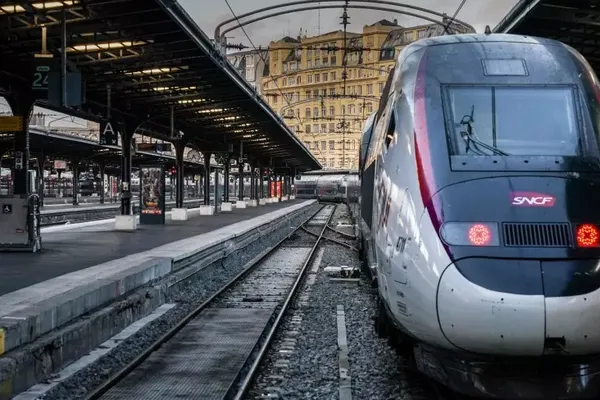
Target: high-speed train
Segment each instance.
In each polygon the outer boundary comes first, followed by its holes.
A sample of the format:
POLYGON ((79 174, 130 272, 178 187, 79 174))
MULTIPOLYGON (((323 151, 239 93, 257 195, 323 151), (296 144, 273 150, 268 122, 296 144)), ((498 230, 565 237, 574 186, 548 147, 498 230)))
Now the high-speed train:
POLYGON ((297 198, 309 198, 329 202, 347 202, 348 192, 350 192, 354 199, 358 197, 358 176, 356 171, 325 171, 307 172, 296 177, 294 184, 297 198))
POLYGON ((398 56, 383 93, 379 110, 366 123, 360 154, 360 214, 363 257, 375 275, 380 301, 376 325, 379 334, 388 337, 411 356, 418 371, 463 395, 515 399, 591 398, 599 395, 600 341, 600 86, 593 69, 577 51, 557 41, 524 36, 471 34, 427 38, 406 46, 398 56))

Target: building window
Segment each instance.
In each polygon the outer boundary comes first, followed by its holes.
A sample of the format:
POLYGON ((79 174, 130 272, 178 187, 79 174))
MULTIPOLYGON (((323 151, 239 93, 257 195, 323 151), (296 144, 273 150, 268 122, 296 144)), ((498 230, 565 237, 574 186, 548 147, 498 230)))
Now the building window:
POLYGON ((301 84, 301 76, 298 76, 296 79, 297 84, 301 84))
MULTIPOLYGON (((333 123, 329 123, 328 128, 328 129, 330 133, 334 133, 335 131, 335 124, 333 123)), ((330 143, 330 147, 332 142, 333 144, 333 142, 332 140, 330 143)))
POLYGON ((327 131, 327 124, 321 124, 321 133, 326 133, 327 131))
POLYGON ((311 126, 307 124, 305 127, 305 132, 308 134, 312 133, 311 132, 311 126))
POLYGON ((418 37, 421 38, 425 38, 427 33, 427 31, 425 30, 420 30, 418 33, 418 37))
POLYGON ((306 99, 310 99, 311 97, 311 92, 310 90, 305 92, 305 97, 306 99))
POLYGON ((368 84, 367 87, 367 95, 373 95, 373 86, 372 84, 368 84))
POLYGON ((327 90, 325 89, 321 89, 321 96, 326 97, 327 95, 327 90))
POLYGON ((323 65, 328 65, 329 63, 329 58, 327 57, 323 57, 322 61, 323 63, 323 65))
POLYGON ((307 63, 307 68, 312 68, 313 64, 312 60, 308 60, 307 63))
POLYGON ((313 132, 315 133, 319 133, 319 125, 317 124, 313 124, 312 127, 313 132))
POLYGON ((373 107, 372 103, 367 103, 366 108, 366 109, 368 113, 372 113, 373 111, 373 107))
POLYGON ((273 95, 273 101, 272 99, 273 104, 277 104, 278 100, 278 96, 277 95, 273 95))
POLYGON ((382 83, 380 83, 378 84, 379 88, 379 94, 382 94, 383 92, 384 84, 382 83))
POLYGON ((283 78, 282 83, 283 81, 283 86, 287 86, 287 78, 283 78))
POLYGON ((289 85, 295 85, 296 83, 296 82, 295 78, 291 77, 290 77, 288 81, 289 85))
POLYGON ((329 109, 329 115, 331 116, 335 116, 335 106, 330 106, 329 109))
POLYGON ((315 82, 318 83, 320 82, 320 74, 315 74, 315 82))
POLYGON ((313 98, 317 98, 318 96, 318 90, 313 90, 313 98))
POLYGON ((285 63, 282 65, 283 71, 283 73, 287 73, 288 69, 288 67, 287 63, 285 63))
POLYGON ((330 88, 329 90, 329 94, 331 97, 335 96, 336 92, 335 93, 335 88, 330 88))
POLYGON ((305 111, 305 118, 311 118, 311 110, 310 108, 306 108, 305 111))
POLYGON ((337 79, 336 76, 336 72, 331 72, 330 75, 331 81, 335 81, 337 79))
POLYGON ((309 47, 307 50, 307 57, 312 57, 313 55, 313 51, 312 47, 309 47))
POLYGON ((327 148, 327 142, 325 141, 321 141, 321 149, 326 150, 327 148))
POLYGON ((306 143, 305 141, 305 144, 308 150, 309 149, 310 151, 311 147, 312 142, 311 141, 307 141, 306 143))
POLYGON ((327 82, 328 80, 328 73, 324 73, 323 72, 322 77, 323 82, 327 82))
POLYGON ((405 32, 404 33, 404 39, 407 41, 412 41, 414 36, 412 31, 407 31, 405 32))
POLYGON ((247 81, 251 82, 255 81, 254 73, 254 69, 252 68, 247 68, 245 72, 246 78, 247 81))
MULTIPOLYGON (((335 141, 331 140, 329 142, 329 150, 335 150, 335 141)), ((330 131, 331 133, 331 130, 330 131)))
POLYGON ((312 75, 308 75, 307 78, 309 84, 313 83, 313 77, 312 75))
POLYGON ((335 55, 334 55, 330 57, 330 65, 337 65, 337 60, 335 55))
POLYGON ((314 109, 313 107, 313 117, 318 118, 319 116, 319 110, 316 106, 314 109))
POLYGON ((355 105, 352 104, 348 106, 348 113, 351 115, 355 113, 355 105))
POLYGON ((357 92, 356 94, 360 96, 361 94, 362 96, 362 85, 358 85, 360 86, 357 86, 357 92))

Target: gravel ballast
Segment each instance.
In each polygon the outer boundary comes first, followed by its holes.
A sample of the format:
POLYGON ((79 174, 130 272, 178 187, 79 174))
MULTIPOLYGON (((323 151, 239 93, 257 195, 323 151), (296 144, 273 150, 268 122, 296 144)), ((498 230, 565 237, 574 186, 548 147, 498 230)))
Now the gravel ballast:
POLYGON ((194 283, 170 291, 167 301, 178 305, 143 328, 96 362, 76 373, 53 388, 41 398, 47 400, 71 400, 85 398, 86 394, 111 377, 136 357, 198 306, 243 270, 246 264, 262 252, 274 246, 310 215, 314 212, 315 208, 311 207, 304 212, 293 218, 287 229, 283 228, 264 236, 247 246, 232 253, 223 261, 216 262, 204 268, 194 276, 194 283))
MULTIPOLYGON (((306 278, 299 299, 309 293, 304 306, 297 299, 279 330, 273 345, 264 360, 254 386, 249 393, 248 399, 258 399, 268 394, 284 399, 338 399, 340 377, 338 351, 337 306, 342 305, 344 310, 348 345, 353 399, 370 400, 385 399, 414 400, 426 398, 418 383, 410 381, 405 371, 406 362, 389 346, 386 339, 380 339, 375 332, 373 320, 376 310, 377 293, 363 276, 359 282, 343 282, 330 280, 341 276, 329 276, 323 269, 328 266, 337 267, 342 265, 359 268, 360 262, 356 252, 325 240, 322 245, 325 250, 313 285, 310 278, 306 278), (289 331, 299 331, 295 334, 296 344, 291 352, 282 352, 285 346, 284 338, 289 337, 289 331), (302 317, 301 325, 291 323, 294 315, 302 317), (288 367, 282 368, 282 359, 288 367)), ((347 206, 339 205, 330 224, 334 227, 339 220, 346 221, 350 219, 347 206)), ((340 239, 340 235, 330 232, 328 236, 340 239)))

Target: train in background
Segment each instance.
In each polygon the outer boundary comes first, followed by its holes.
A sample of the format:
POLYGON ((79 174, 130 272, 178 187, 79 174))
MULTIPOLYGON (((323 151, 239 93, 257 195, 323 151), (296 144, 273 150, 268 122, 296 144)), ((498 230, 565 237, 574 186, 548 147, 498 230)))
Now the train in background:
POLYGON ((294 184, 296 198, 316 199, 320 201, 329 202, 339 202, 344 203, 348 202, 348 198, 357 198, 359 190, 358 171, 338 170, 322 171, 306 172, 296 177, 294 184))
POLYGON ((600 201, 600 83, 593 69, 576 50, 558 41, 518 35, 472 34, 443 36, 419 40, 403 48, 386 82, 378 110, 366 123, 360 149, 360 197, 352 206, 360 225, 361 256, 377 287, 379 300, 375 326, 380 337, 386 337, 419 372, 458 395, 502 399, 597 399, 600 395, 600 201))

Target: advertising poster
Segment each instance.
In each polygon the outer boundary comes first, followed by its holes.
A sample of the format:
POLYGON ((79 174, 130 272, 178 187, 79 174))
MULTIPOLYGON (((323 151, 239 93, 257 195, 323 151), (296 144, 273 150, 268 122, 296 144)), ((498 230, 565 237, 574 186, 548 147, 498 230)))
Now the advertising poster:
POLYGON ((163 224, 165 220, 165 189, 164 191, 165 175, 164 168, 160 167, 140 167, 140 222, 143 224, 163 224))

